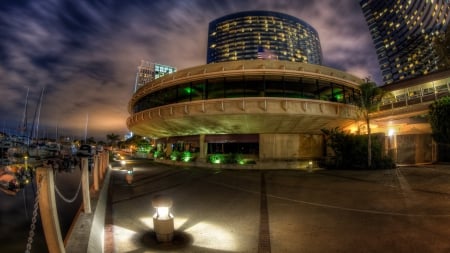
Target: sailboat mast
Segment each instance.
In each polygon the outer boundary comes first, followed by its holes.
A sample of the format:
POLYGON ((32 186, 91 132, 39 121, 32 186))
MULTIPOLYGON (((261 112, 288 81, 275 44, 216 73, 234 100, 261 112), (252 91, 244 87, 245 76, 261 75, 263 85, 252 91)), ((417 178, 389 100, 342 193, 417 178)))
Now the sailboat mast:
POLYGON ((87 134, 88 124, 89 116, 87 112, 86 116, 86 120, 85 131, 84 142, 86 145, 87 141, 87 134))
MULTIPOLYGON (((27 111, 28 103, 29 89, 28 87, 25 100, 24 111, 21 123, 20 129, 20 133, 23 138, 27 129, 27 111)), ((28 141, 27 142, 29 145, 28 141)))
POLYGON ((38 136, 39 132, 38 133, 40 118, 41 111, 43 96, 44 92, 45 88, 46 87, 42 88, 41 94, 40 96, 38 108, 37 121, 35 131, 36 140, 38 140, 38 136))
MULTIPOLYGON (((33 119, 32 127, 31 127, 29 139, 32 140, 33 138, 33 133, 35 133, 35 123, 37 119, 37 114, 39 110, 40 112, 40 108, 38 106, 35 111, 35 113, 33 119)), ((38 102, 39 106, 41 103, 44 91, 44 90, 43 88, 40 96, 39 100, 39 104, 38 102)))

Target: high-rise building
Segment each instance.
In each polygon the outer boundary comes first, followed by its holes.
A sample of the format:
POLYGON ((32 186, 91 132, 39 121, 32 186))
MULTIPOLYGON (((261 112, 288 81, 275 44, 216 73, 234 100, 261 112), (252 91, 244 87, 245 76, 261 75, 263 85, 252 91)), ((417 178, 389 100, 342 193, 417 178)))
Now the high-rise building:
POLYGON ((315 64, 322 64, 322 55, 320 42, 318 34, 314 28, 307 23, 295 17, 280 13, 269 11, 246 11, 228 15, 217 19, 209 23, 207 57, 207 63, 213 63, 240 60, 265 59, 274 59, 315 64))
POLYGON ((137 67, 137 72, 135 82, 135 87, 134 91, 136 92, 139 88, 148 83, 158 78, 171 73, 176 72, 176 68, 170 66, 149 62, 150 61, 141 60, 141 64, 137 67))
MULTIPOLYGON (((330 159, 322 129, 341 129, 356 133, 367 133, 367 128, 359 119, 360 110, 356 104, 360 99, 360 85, 365 81, 342 71, 320 65, 280 59, 283 51, 278 39, 303 35, 302 39, 314 37, 303 33, 295 35, 291 34, 294 30, 298 32, 303 23, 295 28, 285 20, 270 19, 262 14, 272 12, 257 12, 258 15, 233 14, 212 22, 214 29, 210 28, 208 51, 208 64, 190 67, 151 81, 134 93, 128 104, 129 116, 127 120, 128 129, 139 135, 153 138, 155 150, 152 154, 156 161, 167 159, 174 161, 192 162, 196 165, 213 168, 220 163, 228 164, 233 168, 242 165, 248 168, 310 168, 330 159), (260 29, 261 44, 255 40, 253 31, 260 29), (237 57, 231 58, 223 53, 226 48, 237 57), (267 31, 258 25, 262 22, 267 24, 267 31), (249 31, 246 36, 241 30, 249 31), (270 40, 270 35, 278 38, 270 40)), ((431 128, 427 118, 429 104, 450 93, 450 69, 385 85, 381 87, 393 95, 385 98, 377 111, 370 114, 375 123, 371 128, 371 133, 376 133, 384 147, 383 154, 389 154, 394 161, 403 164, 427 163, 436 161, 436 148, 431 137, 431 128)), ((372 21, 371 29, 378 30, 372 21)), ((320 50, 316 50, 316 54, 320 57, 320 50)), ((316 49, 320 48, 317 36, 317 45, 316 49)), ((416 1, 417 6, 422 2, 416 1)))
POLYGON ((433 41, 436 37, 444 33, 449 24, 450 18, 450 4, 448 0, 393 0, 389 1, 369 0, 359 0, 362 10, 367 22, 376 50, 384 82, 387 84, 397 81, 427 74, 437 70, 437 56, 433 48, 433 41))

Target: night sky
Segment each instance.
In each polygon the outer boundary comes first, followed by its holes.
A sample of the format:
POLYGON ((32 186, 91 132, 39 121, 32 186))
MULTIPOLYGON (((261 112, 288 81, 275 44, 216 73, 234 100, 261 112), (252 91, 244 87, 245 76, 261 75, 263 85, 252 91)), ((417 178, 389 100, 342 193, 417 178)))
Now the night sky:
POLYGON ((207 31, 209 22, 215 19, 234 12, 253 10, 265 10, 281 12, 300 18, 314 27, 319 34, 323 53, 323 65, 336 68, 363 78, 369 77, 381 85, 380 72, 370 34, 357 0, 174 0, 151 0, 143 1, 125 0, 94 1, 52 0, 0 0, 0 131, 8 133, 16 132, 23 118, 27 91, 29 88, 28 111, 27 119, 29 132, 36 111, 41 91, 45 87, 39 119, 39 137, 55 138, 56 133, 81 138, 94 136, 97 140, 105 139, 106 134, 113 133, 121 135, 127 133, 126 123, 128 102, 132 95, 137 67, 142 59, 173 66, 179 69, 206 64, 207 31))

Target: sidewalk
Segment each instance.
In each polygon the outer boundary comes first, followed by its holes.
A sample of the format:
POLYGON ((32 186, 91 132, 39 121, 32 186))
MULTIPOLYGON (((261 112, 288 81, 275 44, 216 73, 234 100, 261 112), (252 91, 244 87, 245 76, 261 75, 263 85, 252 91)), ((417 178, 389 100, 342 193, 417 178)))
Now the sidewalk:
POLYGON ((147 165, 136 165, 133 184, 129 185, 125 182, 125 171, 116 170, 111 173, 111 213, 113 240, 113 252, 308 252, 450 252, 449 231, 450 219, 450 166, 407 167, 388 171, 322 171, 311 172, 295 170, 217 170, 170 166, 154 162, 147 165), (152 217, 154 210, 151 205, 152 196, 162 194, 173 198, 172 212, 175 218, 175 236, 172 243, 158 243, 154 234, 152 217))

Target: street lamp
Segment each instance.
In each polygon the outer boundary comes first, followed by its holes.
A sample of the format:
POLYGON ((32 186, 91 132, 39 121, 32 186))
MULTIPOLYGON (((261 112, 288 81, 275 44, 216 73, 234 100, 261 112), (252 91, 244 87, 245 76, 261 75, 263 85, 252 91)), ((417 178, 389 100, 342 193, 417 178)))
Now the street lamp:
POLYGON ((312 172, 313 166, 313 162, 311 159, 308 163, 308 172, 312 172))
POLYGON ((28 171, 28 155, 25 155, 24 157, 24 161, 25 171, 28 171))
POLYGON ((128 168, 127 171, 126 176, 126 180, 128 184, 132 184, 134 171, 133 170, 132 166, 131 168, 128 168))
POLYGON ((159 195, 152 198, 152 206, 156 209, 156 213, 153 216, 154 231, 155 231, 158 242, 169 242, 173 239, 174 229, 174 221, 173 216, 170 211, 170 209, 173 203, 170 198, 163 196, 159 195))

